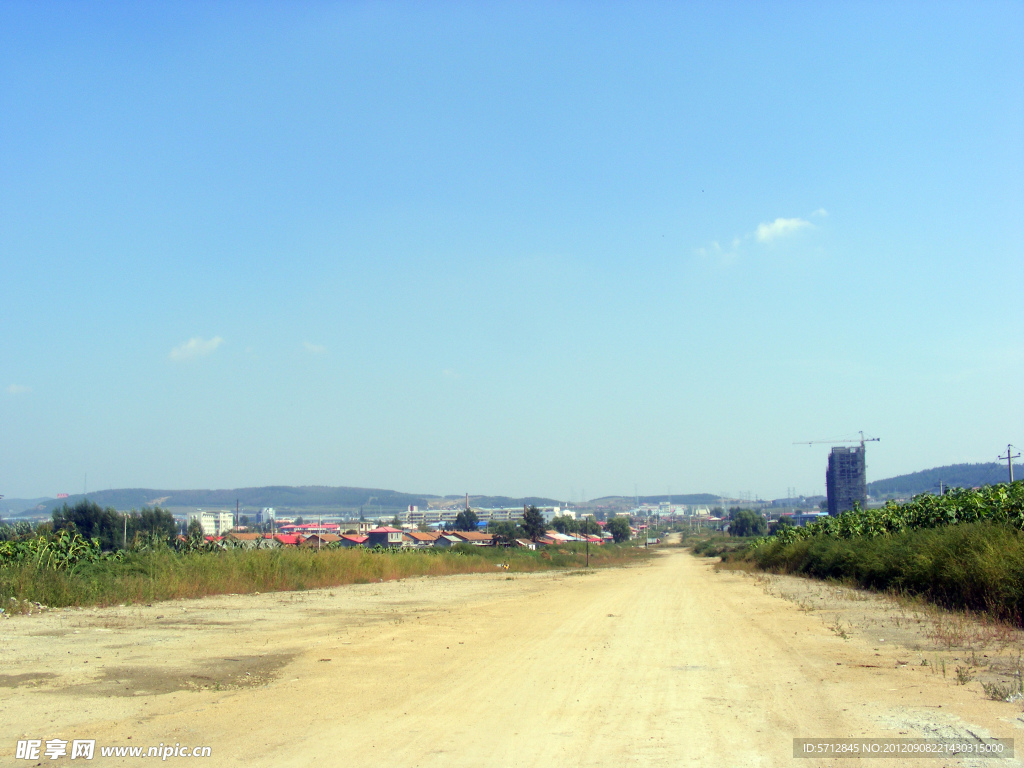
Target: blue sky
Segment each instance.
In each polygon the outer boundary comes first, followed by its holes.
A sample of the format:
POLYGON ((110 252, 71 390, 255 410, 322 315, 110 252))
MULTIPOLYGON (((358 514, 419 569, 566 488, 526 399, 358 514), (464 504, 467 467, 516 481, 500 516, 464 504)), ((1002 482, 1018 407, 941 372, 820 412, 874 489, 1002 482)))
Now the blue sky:
POLYGON ((992 460, 1008 441, 1024 446, 1024 6, 1019 3, 304 3, 7 3, 0 15, 0 494, 24 497, 115 487, 195 488, 285 484, 354 485, 433 493, 539 494, 570 500, 619 493, 823 493, 827 446, 793 446, 793 441, 870 435, 869 479, 955 462, 992 460))

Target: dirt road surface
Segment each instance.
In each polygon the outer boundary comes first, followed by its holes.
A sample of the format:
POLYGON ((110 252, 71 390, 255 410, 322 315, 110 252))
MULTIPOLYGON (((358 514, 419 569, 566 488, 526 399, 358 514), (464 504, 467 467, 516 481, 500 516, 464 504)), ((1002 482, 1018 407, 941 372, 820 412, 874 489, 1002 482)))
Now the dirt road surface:
MULTIPOLYGON (((570 573, 476 575, 362 585, 311 592, 234 596, 105 609, 61 610, 0 621, 0 764, 51 765, 45 757, 32 762, 14 759, 17 739, 95 739, 98 745, 210 745, 212 759, 170 758, 168 764, 283 766, 756 766, 1019 765, 1021 761, 964 759, 881 760, 793 759, 793 737, 1016 737, 1022 733, 1021 705, 988 701, 976 690, 906 663, 908 650, 866 637, 841 637, 814 614, 764 589, 750 576, 720 571, 681 550, 669 550, 638 566, 570 573)), ((91 765, 146 765, 154 759, 99 757, 91 765)), ((51 764, 77 765, 64 756, 51 764)))

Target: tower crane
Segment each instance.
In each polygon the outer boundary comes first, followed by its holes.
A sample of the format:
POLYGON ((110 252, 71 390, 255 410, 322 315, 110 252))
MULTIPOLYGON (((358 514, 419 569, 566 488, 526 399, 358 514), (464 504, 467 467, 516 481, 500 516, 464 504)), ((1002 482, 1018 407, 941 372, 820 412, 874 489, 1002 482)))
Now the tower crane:
POLYGON ((808 445, 821 444, 852 443, 860 443, 861 448, 864 448, 864 444, 867 442, 876 442, 880 441, 880 438, 874 437, 865 438, 863 431, 859 431, 860 439, 828 440, 804 441, 797 441, 792 444, 808 445))

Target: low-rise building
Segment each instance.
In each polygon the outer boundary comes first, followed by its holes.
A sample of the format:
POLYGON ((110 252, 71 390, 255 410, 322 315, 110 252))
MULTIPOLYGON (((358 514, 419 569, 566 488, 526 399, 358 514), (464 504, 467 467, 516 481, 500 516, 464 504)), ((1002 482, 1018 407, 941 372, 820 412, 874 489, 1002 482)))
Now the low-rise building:
POLYGON ((320 549, 331 544, 339 543, 341 537, 336 534, 328 533, 314 533, 303 540, 300 546, 320 549))
POLYGON ((382 526, 367 532, 367 539, 366 546, 371 548, 376 546, 385 547, 402 547, 403 532, 401 530, 387 526, 382 526))
POLYGON ((368 538, 366 535, 352 534, 342 534, 339 541, 339 546, 346 547, 365 546, 368 538))
POLYGON ((434 532, 406 531, 403 535, 403 544, 407 546, 416 547, 428 547, 433 546, 440 534, 434 532))
POLYGON ((445 534, 440 534, 433 544, 434 547, 443 548, 449 548, 465 542, 461 539, 449 533, 443 533, 445 534))
POLYGON ((198 510, 188 515, 189 524, 194 520, 198 521, 205 536, 221 537, 234 528, 234 513, 224 510, 198 510))
POLYGON ((471 544, 475 546, 493 546, 494 542, 494 534, 469 531, 455 531, 452 535, 465 543, 471 544))
POLYGON ((251 533, 229 532, 224 538, 224 543, 229 546, 233 546, 248 549, 253 549, 258 548, 264 543, 264 538, 262 534, 251 533))

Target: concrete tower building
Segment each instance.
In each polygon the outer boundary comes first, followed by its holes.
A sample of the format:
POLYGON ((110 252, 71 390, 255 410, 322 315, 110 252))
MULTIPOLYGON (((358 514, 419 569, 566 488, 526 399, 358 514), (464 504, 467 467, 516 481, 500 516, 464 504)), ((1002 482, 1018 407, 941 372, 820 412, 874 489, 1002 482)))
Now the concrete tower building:
POLYGON ((855 502, 859 502, 862 508, 867 505, 865 449, 864 444, 853 448, 833 447, 829 456, 826 480, 828 511, 832 517, 853 508, 855 502))

